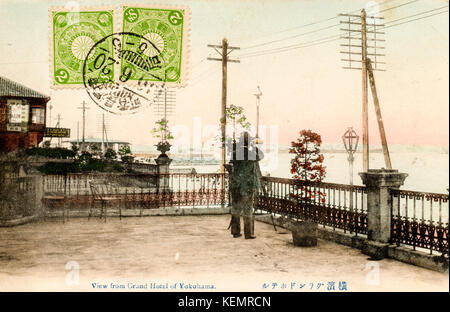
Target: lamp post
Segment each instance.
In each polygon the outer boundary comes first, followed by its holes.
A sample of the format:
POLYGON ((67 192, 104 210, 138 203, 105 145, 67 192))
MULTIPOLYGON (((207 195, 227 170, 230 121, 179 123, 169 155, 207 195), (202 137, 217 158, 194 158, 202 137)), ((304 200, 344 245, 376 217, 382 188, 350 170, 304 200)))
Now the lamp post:
POLYGON ((257 91, 259 91, 255 94, 254 94, 256 98, 256 106, 257 110, 256 125, 256 143, 258 144, 260 143, 259 134, 259 114, 260 98, 262 95, 262 93, 259 86, 257 86, 257 91))
POLYGON ((359 137, 353 129, 352 127, 349 127, 342 137, 345 149, 348 154, 349 169, 350 179, 350 185, 353 185, 353 171, 354 153, 356 152, 358 144, 359 138, 359 137))
MULTIPOLYGON (((356 152, 358 145, 359 137, 353 129, 352 127, 349 127, 342 137, 344 145, 345 148, 348 154, 349 169, 350 179, 350 185, 353 185, 353 171, 354 153, 356 152)), ((350 193, 350 211, 353 211, 353 191, 351 188, 350 193)))

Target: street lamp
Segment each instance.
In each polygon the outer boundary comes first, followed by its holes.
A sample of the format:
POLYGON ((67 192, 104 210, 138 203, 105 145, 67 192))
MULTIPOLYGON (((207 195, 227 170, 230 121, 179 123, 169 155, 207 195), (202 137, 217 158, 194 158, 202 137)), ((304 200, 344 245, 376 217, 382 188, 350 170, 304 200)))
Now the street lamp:
POLYGON ((262 93, 259 86, 257 86, 258 92, 255 94, 254 94, 256 98, 257 118, 256 119, 256 144, 260 144, 261 143, 259 137, 259 114, 260 98, 262 95, 262 93))
POLYGON ((353 171, 354 153, 356 152, 358 144, 359 138, 359 137, 353 129, 352 127, 349 127, 342 137, 344 145, 345 148, 348 154, 349 167, 350 173, 350 185, 353 185, 353 171))

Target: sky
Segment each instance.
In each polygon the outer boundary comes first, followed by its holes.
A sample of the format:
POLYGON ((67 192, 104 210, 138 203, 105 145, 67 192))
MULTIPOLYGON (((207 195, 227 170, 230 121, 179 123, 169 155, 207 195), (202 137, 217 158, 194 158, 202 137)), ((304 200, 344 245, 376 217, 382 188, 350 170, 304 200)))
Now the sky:
MULTIPOLYGON (((300 130, 310 129, 320 134, 325 143, 340 144, 342 134, 351 126, 361 135, 361 71, 342 69, 339 40, 270 54, 264 51, 313 41, 339 34, 339 18, 331 19, 340 13, 357 12, 362 8, 381 10, 399 6, 381 13, 386 23, 449 5, 447 0, 389 0, 371 1, 349 0, 226 0, 194 0, 181 2, 191 9, 189 40, 190 56, 188 60, 189 68, 187 87, 177 91, 176 113, 168 118, 176 140, 195 141, 196 129, 203 129, 201 141, 209 138, 220 117, 221 93, 221 62, 205 60, 208 56, 217 57, 217 53, 206 45, 221 43, 222 38, 227 37, 229 45, 241 48, 230 53, 230 58, 240 59, 240 63, 230 63, 228 69, 228 104, 243 106, 250 122, 256 125, 256 103, 255 96, 257 85, 261 87, 260 124, 267 126, 261 135, 274 144, 288 144, 297 137, 300 130)), ((376 72, 375 77, 388 144, 432 145, 448 148, 449 136, 449 37, 448 12, 385 29, 386 72, 376 72)), ((72 140, 77 138, 77 122, 81 123, 81 110, 77 109, 83 100, 89 103, 86 132, 88 136, 101 137, 100 119, 103 111, 91 100, 85 89, 69 90, 50 90, 49 41, 48 9, 53 6, 115 5, 118 9, 121 4, 152 4, 152 1, 80 1, 0 0, 0 74, 36 90, 51 96, 51 125, 55 126, 57 114, 61 115, 63 127, 72 128, 72 140)), ((127 141, 137 145, 152 145, 159 141, 149 133, 155 121, 160 118, 151 108, 132 115, 115 115, 105 112, 108 128, 108 138, 127 141)), ((369 91, 369 123, 370 143, 376 145, 380 143, 376 117, 369 91)), ((176 5, 182 1, 159 0, 155 3, 176 5)))

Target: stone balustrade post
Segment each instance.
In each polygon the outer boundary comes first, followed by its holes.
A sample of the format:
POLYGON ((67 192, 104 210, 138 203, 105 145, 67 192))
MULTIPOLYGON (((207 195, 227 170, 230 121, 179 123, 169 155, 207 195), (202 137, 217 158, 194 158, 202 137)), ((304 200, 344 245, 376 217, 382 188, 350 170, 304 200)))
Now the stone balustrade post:
POLYGON ((34 214, 41 216, 44 215, 44 207, 42 202, 44 195, 43 175, 38 175, 33 177, 34 189, 35 194, 34 195, 35 203, 35 207, 34 214))
POLYGON ((158 191, 163 191, 168 190, 170 186, 169 183, 170 180, 168 175, 170 171, 169 172, 169 167, 172 160, 165 153, 161 153, 155 160, 156 163, 158 167, 157 174, 158 172, 158 191))
POLYGON ((376 169, 369 169, 368 172, 359 173, 367 190, 367 207, 368 229, 368 239, 380 243, 389 243, 391 236, 391 202, 390 189, 399 189, 403 184, 405 179, 408 175, 404 173, 399 173, 398 170, 376 169))

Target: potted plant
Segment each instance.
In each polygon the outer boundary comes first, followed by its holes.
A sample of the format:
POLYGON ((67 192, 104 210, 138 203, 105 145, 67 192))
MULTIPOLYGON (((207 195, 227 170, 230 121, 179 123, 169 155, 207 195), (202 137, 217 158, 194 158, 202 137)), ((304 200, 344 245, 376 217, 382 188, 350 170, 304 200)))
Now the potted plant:
POLYGON ((171 144, 167 141, 174 138, 168 127, 168 120, 164 118, 160 118, 162 119, 156 121, 155 123, 155 127, 151 130, 152 135, 157 138, 158 138, 162 139, 154 146, 156 146, 158 151, 160 151, 162 155, 166 155, 166 152, 170 151, 171 144))
MULTIPOLYGON (((296 154, 291 161, 291 171, 293 178, 299 180, 297 187, 298 191, 289 195, 290 199, 300 205, 306 204, 309 208, 311 202, 317 202, 321 203, 325 202, 325 194, 317 190, 313 190, 308 186, 308 182, 321 182, 325 176, 325 167, 323 166, 324 156, 320 151, 320 147, 322 142, 320 135, 310 130, 301 130, 299 138, 295 141, 291 142, 291 147, 289 153, 296 154)), ((306 213, 300 221, 295 222, 294 230, 292 232, 294 245, 299 246, 317 246, 317 224, 313 220, 309 218, 310 213, 306 213)))

